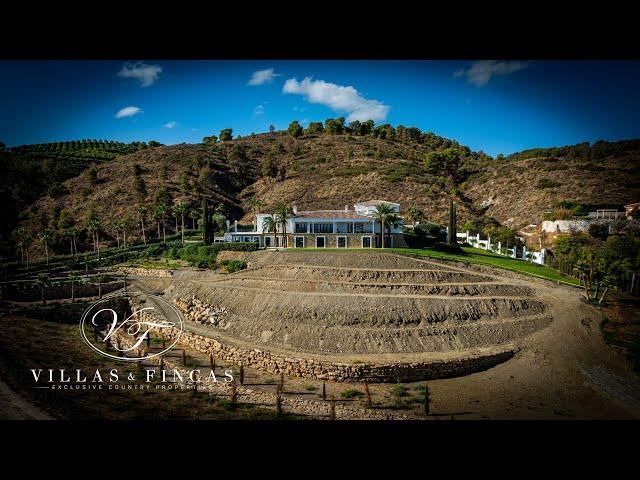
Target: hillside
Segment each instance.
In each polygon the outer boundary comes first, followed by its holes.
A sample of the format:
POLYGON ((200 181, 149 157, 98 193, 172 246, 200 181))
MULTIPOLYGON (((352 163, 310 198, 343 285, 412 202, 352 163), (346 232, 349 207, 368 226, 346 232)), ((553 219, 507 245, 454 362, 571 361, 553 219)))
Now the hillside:
MULTIPOLYGON (((135 151, 95 165, 91 176, 86 172, 61 182, 61 187, 44 195, 20 213, 20 221, 27 229, 37 232, 47 228, 57 232, 61 212, 81 229, 89 213, 94 212, 100 218, 104 236, 115 235, 112 222, 129 217, 135 222, 139 205, 148 207, 147 228, 154 230, 153 210, 159 194, 169 203, 185 200, 192 209, 200 210, 202 194, 224 207, 224 215, 231 220, 251 221, 252 216, 248 201, 254 195, 265 203, 265 212, 281 201, 302 209, 342 208, 362 200, 381 198, 400 203, 404 211, 410 207, 422 209, 429 220, 445 223, 450 198, 458 201, 458 222, 482 215, 493 217, 503 223, 516 227, 539 222, 541 214, 561 200, 571 200, 588 205, 618 205, 638 200, 640 196, 639 140, 527 151, 494 160, 480 152, 474 152, 454 141, 399 126, 392 137, 316 133, 294 138, 285 132, 254 135, 223 142, 190 145, 156 146, 135 151)), ((169 212, 167 226, 174 223, 169 212)))
POLYGON ((80 140, 75 141, 17 146, 9 149, 0 148, 0 209, 0 214, 5 221, 0 224, 0 237, 3 241, 0 247, 4 252, 6 246, 5 241, 10 232, 15 228, 20 216, 26 208, 44 196, 59 197, 66 192, 66 181, 80 174, 93 166, 148 147, 147 143, 139 142, 126 143, 102 140, 80 140))
POLYGON ((484 171, 473 176, 468 180, 465 191, 473 201, 475 207, 504 224, 514 227, 521 227, 531 223, 538 224, 544 211, 554 207, 561 201, 569 201, 590 208, 617 207, 640 200, 640 140, 615 142, 597 142, 592 145, 583 144, 567 147, 528 150, 509 156, 486 165, 484 171))

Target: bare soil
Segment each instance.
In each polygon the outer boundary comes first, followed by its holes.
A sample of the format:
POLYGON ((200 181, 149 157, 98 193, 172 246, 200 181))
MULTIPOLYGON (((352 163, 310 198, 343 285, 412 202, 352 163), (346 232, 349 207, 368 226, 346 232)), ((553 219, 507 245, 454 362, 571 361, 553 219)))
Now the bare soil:
MULTIPOLYGON (((376 252, 337 255, 333 252, 258 252, 249 254, 251 269, 233 274, 224 275, 181 270, 168 282, 158 282, 156 288, 169 285, 168 296, 194 294, 200 298, 224 304, 232 311, 231 326, 224 331, 198 325, 200 331, 225 341, 283 352, 292 352, 342 361, 376 361, 403 360, 438 354, 450 356, 472 347, 499 348, 511 345, 519 351, 511 360, 485 371, 462 377, 428 382, 435 412, 460 418, 593 419, 622 419, 640 417, 640 382, 624 358, 605 344, 599 329, 601 314, 582 300, 580 289, 485 267, 471 267, 449 262, 424 261, 376 252), (427 278, 433 270, 463 280, 468 275, 468 283, 452 282, 470 289, 486 286, 503 292, 503 297, 447 292, 445 285, 427 278), (402 276, 403 270, 424 271, 423 282, 389 280, 388 270, 402 276), (297 272, 335 271, 340 278, 336 280, 291 274, 292 267, 297 272), (372 283, 383 295, 357 291, 372 283), (377 278, 364 281, 357 272, 378 272, 377 278), (432 284, 440 288, 434 296, 422 287, 432 284), (416 290, 409 296, 402 292, 407 288, 416 290)), ((387 389, 392 386, 376 386, 376 390, 387 389)))

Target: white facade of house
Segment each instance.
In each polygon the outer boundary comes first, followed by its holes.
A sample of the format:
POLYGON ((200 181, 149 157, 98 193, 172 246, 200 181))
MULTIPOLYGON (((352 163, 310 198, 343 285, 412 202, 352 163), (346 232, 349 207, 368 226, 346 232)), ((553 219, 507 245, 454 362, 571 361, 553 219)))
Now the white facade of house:
MULTIPOLYGON (((371 248, 380 243, 380 235, 381 227, 380 222, 373 216, 377 205, 384 203, 389 205, 393 213, 400 213, 400 205, 396 203, 376 200, 356 204, 351 209, 347 204, 343 210, 325 210, 299 211, 296 207, 292 207, 293 214, 286 224, 286 246, 294 248, 325 248, 329 246, 339 248, 371 248)), ((251 231, 238 231, 237 222, 230 226, 224 237, 224 241, 231 242, 258 242, 261 247, 280 247, 283 240, 282 226, 278 225, 275 232, 265 231, 263 227, 265 219, 274 215, 260 212, 256 217, 257 223, 251 231)), ((385 226, 385 246, 399 245, 398 238, 402 236, 402 221, 397 224, 385 226)))

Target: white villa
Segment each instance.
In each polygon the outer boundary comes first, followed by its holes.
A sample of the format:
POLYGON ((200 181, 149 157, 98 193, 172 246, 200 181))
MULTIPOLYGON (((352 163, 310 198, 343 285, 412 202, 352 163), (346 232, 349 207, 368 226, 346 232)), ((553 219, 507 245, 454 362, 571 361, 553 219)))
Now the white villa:
MULTIPOLYGON (((400 204, 381 200, 372 200, 354 204, 352 210, 347 204, 343 210, 320 210, 300 211, 293 205, 293 214, 286 224, 286 235, 283 235, 281 224, 275 232, 263 231, 263 221, 272 214, 257 214, 257 225, 241 228, 237 221, 230 225, 223 237, 217 237, 215 241, 234 242, 257 242, 260 247, 269 248, 278 247, 301 248, 372 248, 381 246, 381 226, 379 221, 375 219, 374 213, 378 205, 387 204, 395 214, 400 214, 400 204)), ((401 222, 385 226, 385 247, 405 247, 401 222)))

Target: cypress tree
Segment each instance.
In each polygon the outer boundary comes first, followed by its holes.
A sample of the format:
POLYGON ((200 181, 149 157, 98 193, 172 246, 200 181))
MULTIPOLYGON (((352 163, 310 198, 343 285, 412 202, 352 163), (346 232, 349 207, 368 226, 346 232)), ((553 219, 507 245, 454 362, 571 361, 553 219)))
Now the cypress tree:
POLYGON ((452 245, 457 244, 456 217, 456 206, 455 202, 451 199, 450 204, 449 218, 448 231, 448 243, 452 245))
POLYGON ((204 245, 209 245, 214 242, 212 242, 210 219, 208 209, 208 204, 207 200, 203 195, 203 207, 202 205, 203 213, 203 235, 204 245))

